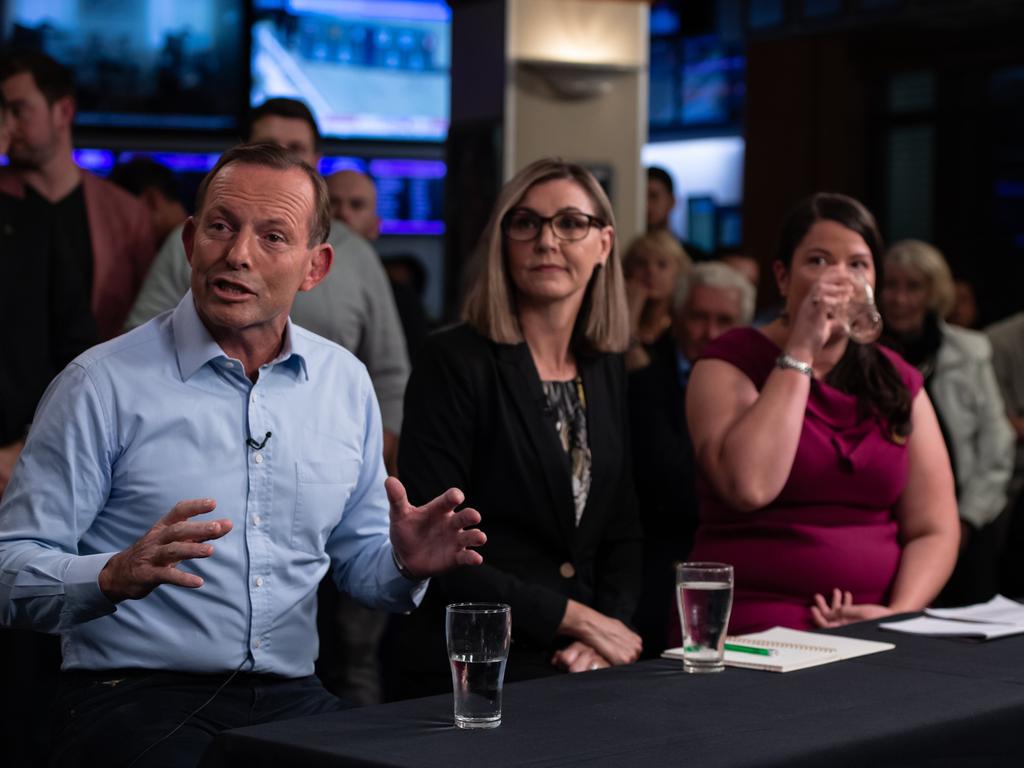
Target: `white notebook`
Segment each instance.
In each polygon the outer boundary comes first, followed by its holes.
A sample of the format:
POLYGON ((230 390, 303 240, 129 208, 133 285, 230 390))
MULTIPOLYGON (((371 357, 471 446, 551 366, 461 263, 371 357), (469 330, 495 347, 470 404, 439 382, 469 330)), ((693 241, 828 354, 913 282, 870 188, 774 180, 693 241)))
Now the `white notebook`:
MULTIPOLYGON (((797 630, 780 627, 775 627, 765 631, 727 638, 727 645, 739 645, 768 650, 773 655, 764 655, 726 649, 723 662, 728 666, 777 672, 787 672, 894 649, 894 644, 797 630)), ((683 659, 683 649, 679 647, 666 650, 661 655, 666 658, 683 659)))

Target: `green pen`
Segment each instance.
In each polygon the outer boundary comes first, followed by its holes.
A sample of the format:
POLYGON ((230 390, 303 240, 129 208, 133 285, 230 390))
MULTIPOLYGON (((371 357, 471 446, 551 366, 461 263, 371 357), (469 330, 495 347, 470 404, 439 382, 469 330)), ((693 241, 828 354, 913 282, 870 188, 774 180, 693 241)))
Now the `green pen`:
POLYGON ((739 652, 765 656, 772 656, 777 655, 778 651, 774 649, 770 648, 754 647, 729 643, 725 643, 724 648, 729 651, 739 652))

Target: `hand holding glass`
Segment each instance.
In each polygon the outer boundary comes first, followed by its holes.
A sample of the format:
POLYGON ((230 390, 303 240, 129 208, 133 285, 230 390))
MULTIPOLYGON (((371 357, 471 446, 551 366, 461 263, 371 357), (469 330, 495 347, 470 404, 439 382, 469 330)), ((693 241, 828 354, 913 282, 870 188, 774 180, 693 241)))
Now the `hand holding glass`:
POLYGON ((847 334, 852 341, 862 344, 869 344, 877 340, 881 334, 883 324, 881 316, 875 304, 873 287, 862 274, 853 274, 854 293, 847 303, 841 307, 837 317, 843 324, 847 334))
POLYGON ((510 643, 511 620, 509 606, 505 604, 463 603, 448 605, 446 609, 446 638, 453 680, 455 725, 461 728, 493 728, 500 725, 503 681, 510 643))
POLYGON ((727 564, 702 562, 678 563, 676 569, 677 601, 682 629, 683 645, 684 671, 692 673, 719 672, 724 668, 724 647, 731 610, 733 590, 733 567, 727 564))

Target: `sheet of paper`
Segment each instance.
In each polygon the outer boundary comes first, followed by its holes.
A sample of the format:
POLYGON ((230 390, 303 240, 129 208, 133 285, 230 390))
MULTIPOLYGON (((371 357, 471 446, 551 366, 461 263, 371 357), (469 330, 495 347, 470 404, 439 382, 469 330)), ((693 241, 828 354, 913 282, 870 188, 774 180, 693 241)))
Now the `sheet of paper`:
POLYGON ((956 637, 990 639, 1024 633, 1024 625, 959 621, 928 616, 923 616, 900 621, 880 623, 880 628, 888 630, 910 634, 944 637, 956 637))
POLYGON ((937 609, 929 608, 924 611, 926 615, 939 618, 968 622, 981 622, 1013 625, 1017 625, 1024 629, 1024 605, 1001 595, 997 595, 988 602, 959 608, 937 609))

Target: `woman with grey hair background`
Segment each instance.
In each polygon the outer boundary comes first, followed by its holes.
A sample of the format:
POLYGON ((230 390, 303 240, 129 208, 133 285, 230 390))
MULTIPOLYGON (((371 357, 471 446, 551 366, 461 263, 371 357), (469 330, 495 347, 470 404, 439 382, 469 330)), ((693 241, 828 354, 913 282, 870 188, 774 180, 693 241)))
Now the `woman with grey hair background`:
POLYGON ((954 470, 961 527, 961 547, 956 569, 938 600, 939 604, 956 605, 987 600, 997 592, 997 563, 1000 537, 995 523, 1006 505, 1006 488, 1013 467, 1014 441, 992 366, 991 344, 983 334, 950 325, 944 320, 954 304, 954 282, 949 268, 938 248, 919 240, 904 240, 891 245, 885 256, 880 304, 886 327, 885 341, 923 374, 926 388, 934 404, 954 470))

